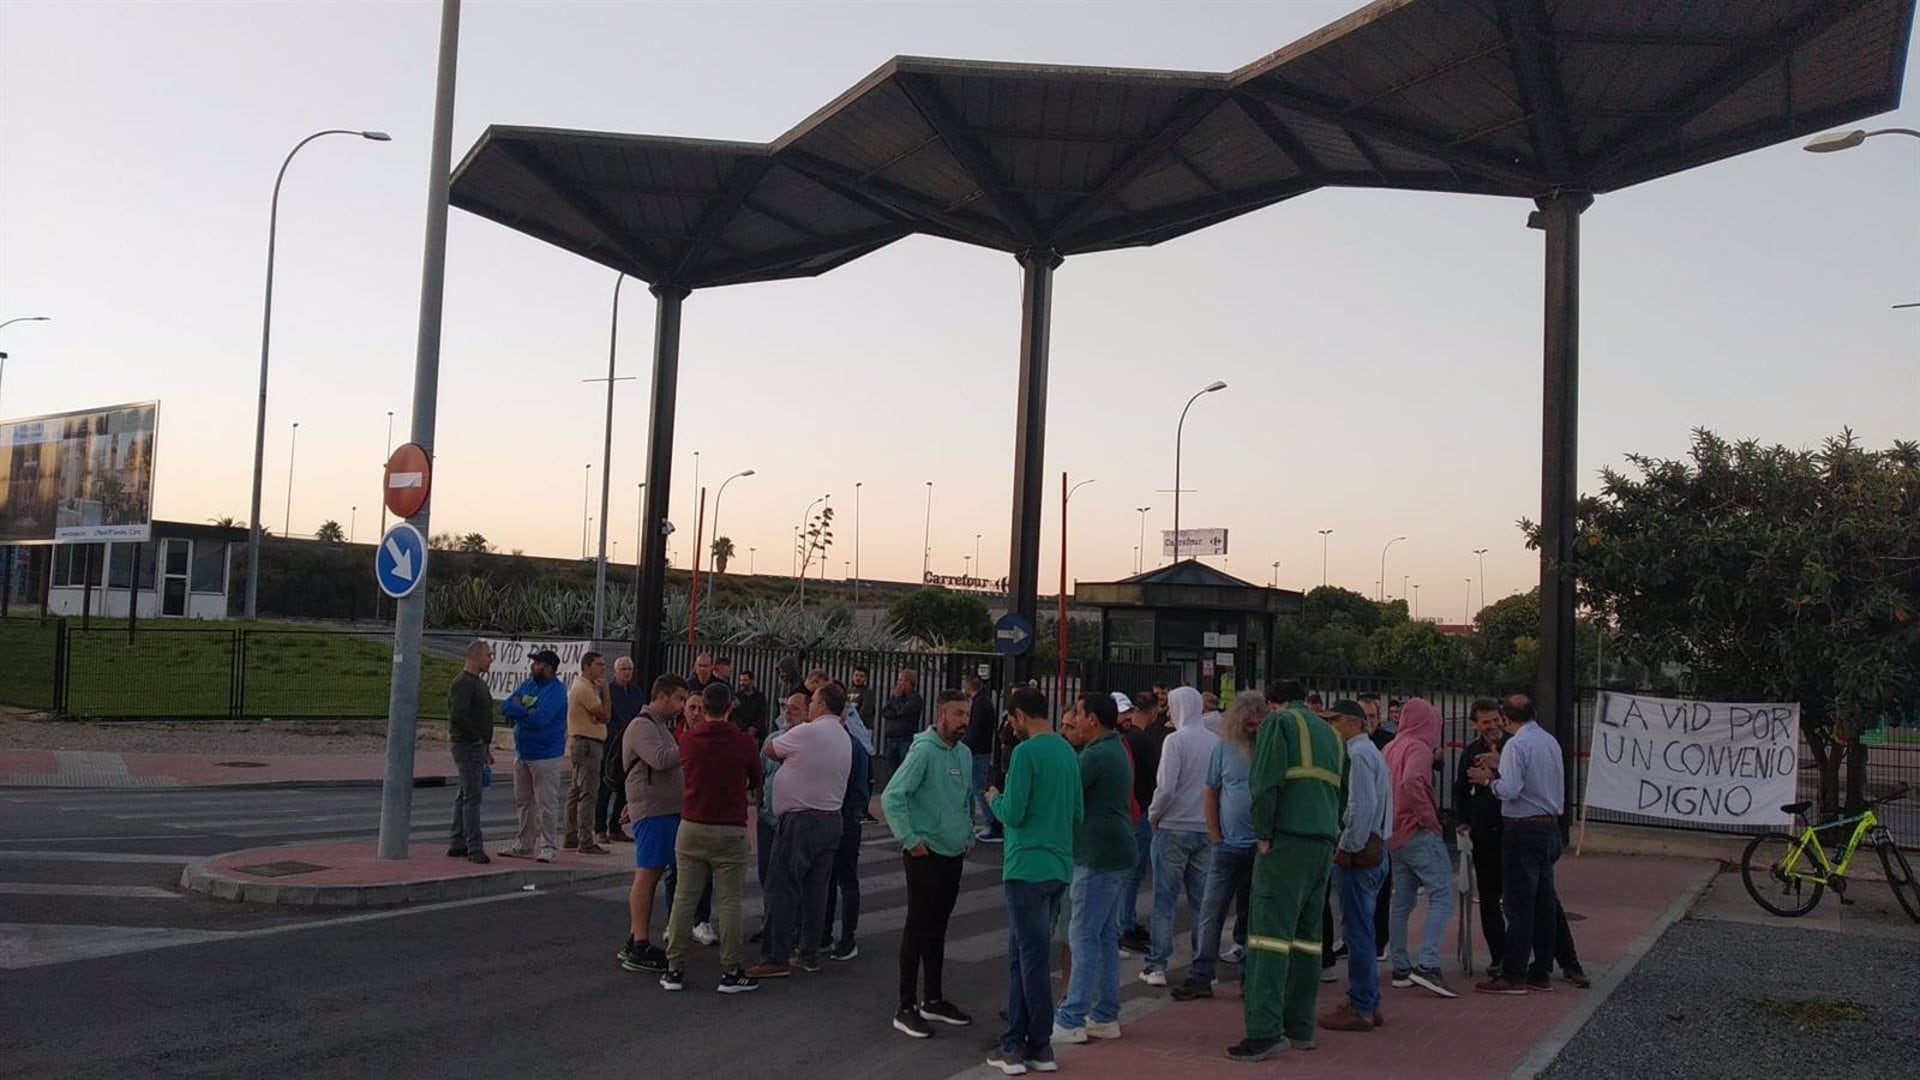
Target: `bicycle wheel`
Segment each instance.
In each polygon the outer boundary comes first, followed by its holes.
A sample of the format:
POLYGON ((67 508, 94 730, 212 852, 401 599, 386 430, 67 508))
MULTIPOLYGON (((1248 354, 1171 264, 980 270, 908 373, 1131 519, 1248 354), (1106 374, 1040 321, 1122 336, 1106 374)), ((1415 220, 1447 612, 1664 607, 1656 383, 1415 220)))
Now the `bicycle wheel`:
POLYGON ((1764 909, 1779 916, 1796 917, 1808 913, 1820 902, 1824 886, 1801 870, 1807 861, 1800 851, 1798 839, 1781 833, 1768 833, 1756 837, 1746 849, 1741 866, 1742 879, 1749 894, 1764 909), (1786 868, 1789 864, 1796 868, 1790 874, 1786 868))
POLYGON ((1916 881, 1912 870, 1899 848, 1890 841, 1877 846, 1890 887, 1901 905, 1913 921, 1920 922, 1920 881, 1916 881))

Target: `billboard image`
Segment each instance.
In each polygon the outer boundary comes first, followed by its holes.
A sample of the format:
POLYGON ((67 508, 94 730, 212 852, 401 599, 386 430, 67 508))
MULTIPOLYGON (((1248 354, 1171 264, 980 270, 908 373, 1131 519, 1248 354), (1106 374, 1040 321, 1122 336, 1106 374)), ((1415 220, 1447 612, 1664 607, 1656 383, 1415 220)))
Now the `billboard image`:
POLYGON ((158 402, 145 402, 20 419, 0 424, 0 544, 29 544, 150 540, 158 402))

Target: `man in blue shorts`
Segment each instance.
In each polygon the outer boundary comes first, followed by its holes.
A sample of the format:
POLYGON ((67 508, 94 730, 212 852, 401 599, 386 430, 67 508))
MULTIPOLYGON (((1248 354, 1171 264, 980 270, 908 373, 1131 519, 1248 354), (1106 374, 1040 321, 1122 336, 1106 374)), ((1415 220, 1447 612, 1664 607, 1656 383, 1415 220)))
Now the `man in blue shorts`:
POLYGON ((636 869, 629 896, 630 930, 619 959, 625 970, 661 974, 667 971, 666 951, 649 941, 654 897, 662 874, 673 864, 684 789, 679 747, 671 730, 689 695, 686 680, 668 673, 654 680, 650 703, 634 718, 623 735, 621 757, 627 801, 625 818, 632 826, 636 869))

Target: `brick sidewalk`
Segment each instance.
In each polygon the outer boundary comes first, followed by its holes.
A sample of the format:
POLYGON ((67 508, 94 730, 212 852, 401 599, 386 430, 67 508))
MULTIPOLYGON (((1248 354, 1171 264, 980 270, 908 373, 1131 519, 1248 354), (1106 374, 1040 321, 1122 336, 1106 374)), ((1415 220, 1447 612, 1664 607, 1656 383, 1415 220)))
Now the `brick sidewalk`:
MULTIPOLYGON (((318 784, 377 783, 384 777, 385 757, 381 754, 262 755, 243 753, 203 754, 122 753, 97 751, 0 750, 0 786, 99 788, 161 788, 287 784, 318 784)), ((443 782, 455 772, 445 745, 416 751, 415 779, 443 782)), ((497 755, 496 767, 504 763, 511 774, 511 752, 497 755)))
MULTIPOLYGON (((1506 998, 1475 994, 1456 962, 1452 920, 1442 949, 1443 969, 1459 999, 1441 999, 1422 990, 1387 987, 1383 964, 1382 1010, 1387 1026, 1367 1035, 1318 1031, 1318 1048, 1307 1052, 1288 1050, 1254 1069, 1300 1077, 1484 1078, 1508 1075, 1547 1039, 1563 1040, 1573 1032, 1557 1030, 1595 995, 1602 995, 1624 978, 1635 943, 1657 926, 1676 899, 1704 885, 1716 868, 1710 863, 1667 858, 1568 855, 1558 865, 1558 882, 1572 918, 1577 948, 1596 989, 1585 992, 1556 981, 1556 993, 1506 998)), ((1058 1047, 1063 1074, 1129 1080, 1230 1075, 1237 1068, 1223 1051, 1242 1037, 1242 1005, 1237 983, 1216 984, 1217 999, 1176 1004, 1158 990, 1145 1015, 1124 1025, 1124 1037, 1117 1042, 1058 1047)), ((1322 985, 1319 1009, 1326 1010, 1344 998, 1344 964, 1340 982, 1322 985)), ((1123 979, 1134 980, 1140 968, 1137 959, 1123 962, 1123 979)), ((1412 924, 1417 935, 1422 911, 1416 909, 1412 924)), ((1185 956, 1185 945, 1178 945, 1175 959, 1185 956)), ((1486 963, 1483 946, 1475 965, 1486 963)), ((999 1075, 982 1068, 979 1076, 999 1075)))

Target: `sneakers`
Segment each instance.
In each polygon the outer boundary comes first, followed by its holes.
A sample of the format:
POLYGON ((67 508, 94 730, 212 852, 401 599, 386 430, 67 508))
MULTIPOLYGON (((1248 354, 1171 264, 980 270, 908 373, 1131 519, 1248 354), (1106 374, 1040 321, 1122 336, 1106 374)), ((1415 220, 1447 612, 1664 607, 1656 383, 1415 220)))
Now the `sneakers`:
POLYGON ((537 862, 544 863, 551 863, 555 860, 556 854, 552 849, 546 849, 539 852, 535 857, 537 862))
POLYGON ((829 959, 837 961, 850 961, 860 954, 856 943, 849 941, 836 946, 828 953, 829 959))
POLYGON ((1018 1052, 1010 1053, 996 1047, 987 1054, 986 1063, 989 1067, 996 1068, 1003 1074, 1009 1076, 1025 1075, 1028 1070, 1024 1057, 1018 1052))
POLYGON ((1227 1056, 1234 1061, 1244 1063, 1255 1063, 1266 1060, 1284 1048, 1284 1039, 1258 1039, 1248 1038, 1228 1049, 1227 1056))
MULTIPOLYGON (((975 834, 975 842, 983 844, 1001 844, 1005 841, 1003 835, 987 830, 983 830, 975 834)), ((1020 1072, 1025 1072, 1023 1064, 1020 1072)))
POLYGON ((665 952, 657 946, 647 943, 631 943, 621 961, 621 965, 626 971, 657 974, 667 974, 667 965, 665 952))
POLYGON ((1036 1072, 1058 1072, 1058 1063, 1050 1046, 1026 1053, 1024 1060, 1029 1070, 1036 1072))
POLYGON ((1052 1030, 1051 1039, 1053 1043, 1072 1045, 1085 1044, 1088 1040, 1088 1034, 1085 1026, 1068 1028, 1056 1024, 1052 1030))
POLYGON ((1151 986, 1164 987, 1168 984, 1165 972, 1147 968, 1140 973, 1139 980, 1151 986))
POLYGON ((604 845, 609 842, 609 833, 603 831, 594 833, 593 838, 593 842, 604 845))
POLYGON ((680 971, 670 971, 663 974, 659 980, 660 987, 668 991, 684 991, 684 973, 680 971))
POLYGON ((1244 959, 1246 951, 1244 947, 1236 943, 1222 950, 1219 957, 1220 962, 1232 964, 1240 964, 1244 959))
POLYGON ((468 861, 475 864, 488 864, 492 861, 486 853, 482 851, 477 851, 470 853, 467 857, 468 861))
POLYGON ((702 946, 712 946, 717 944, 720 940, 718 932, 711 922, 702 922, 695 925, 692 930, 692 938, 702 946))
POLYGON ((465 858, 469 855, 469 851, 466 847, 460 846, 451 846, 446 853, 447 857, 452 858, 465 858))
POLYGON ((1529 975, 1525 980, 1524 984, 1529 992, 1551 993, 1555 990, 1550 976, 1537 976, 1529 975))
POLYGON ((944 999, 937 999, 920 1004, 918 1014, 922 1019, 939 1022, 954 1026, 969 1026, 972 1022, 972 1017, 944 999))
POLYGON ((1189 978, 1187 981, 1172 989, 1171 996, 1173 1000, 1182 1002, 1200 999, 1211 999, 1214 995, 1213 989, 1210 983, 1203 983, 1189 978))
POLYGON ((1088 1038, 1094 1040, 1112 1040, 1119 1039, 1122 1034, 1118 1020, 1107 1022, 1097 1022, 1089 1021, 1084 1029, 1088 1038))
POLYGON ((1407 988, 1413 985, 1412 970, 1395 970, 1391 976, 1391 986, 1398 988, 1407 988))
POLYGON ((510 847, 496 851, 496 854, 504 858, 524 859, 533 857, 534 852, 528 850, 510 847))
POLYGON ((1337 970, 1337 966, 1323 966, 1320 970, 1320 982, 1324 984, 1330 984, 1336 982, 1338 978, 1337 970))
POLYGON ((1510 981, 1501 976, 1496 975, 1483 982, 1476 984, 1474 988, 1477 992, 1489 994, 1516 996, 1524 996, 1529 991, 1525 984, 1510 981))
POLYGON ((629 844, 633 842, 632 837, 622 829, 615 827, 609 831, 606 837, 602 838, 602 842, 625 843, 629 844))
POLYGON ((896 1013, 892 1021, 894 1029, 912 1038, 921 1039, 931 1038, 933 1030, 914 1007, 902 1007, 896 1013))
POLYGON ((590 840, 579 845, 577 849, 578 853, 584 855, 603 855, 610 854, 610 850, 590 840))
POLYGON ((745 976, 755 980, 762 980, 787 977, 793 973, 790 965, 777 963, 765 962, 746 969, 745 976))
POLYGON ((790 959, 789 966, 796 970, 807 973, 817 973, 822 970, 817 958, 810 958, 796 955, 790 959))
POLYGON ((1459 995, 1448 986, 1438 968, 1421 967, 1414 970, 1408 974, 1412 984, 1443 998, 1455 998, 1459 995))
POLYGON ((623 962, 633 958, 637 958, 637 952, 634 939, 630 936, 625 939, 623 946, 616 954, 616 960, 623 962))
POLYGON ((1343 1001, 1335 1008, 1321 1015, 1318 1020, 1318 1026, 1325 1030, 1334 1031, 1371 1033, 1377 1025, 1372 1018, 1359 1015, 1354 1010, 1350 1001, 1343 1001))
POLYGON ((734 994, 755 991, 760 987, 758 981, 750 977, 742 970, 736 969, 731 972, 723 972, 717 988, 718 992, 724 994, 734 994))
POLYGON ((1591 989, 1592 981, 1583 970, 1576 968, 1563 971, 1563 977, 1565 981, 1579 989, 1591 989))
POLYGON ((1151 950, 1151 936, 1144 928, 1132 927, 1122 933, 1120 937, 1121 946, 1131 951, 1144 954, 1151 950))

